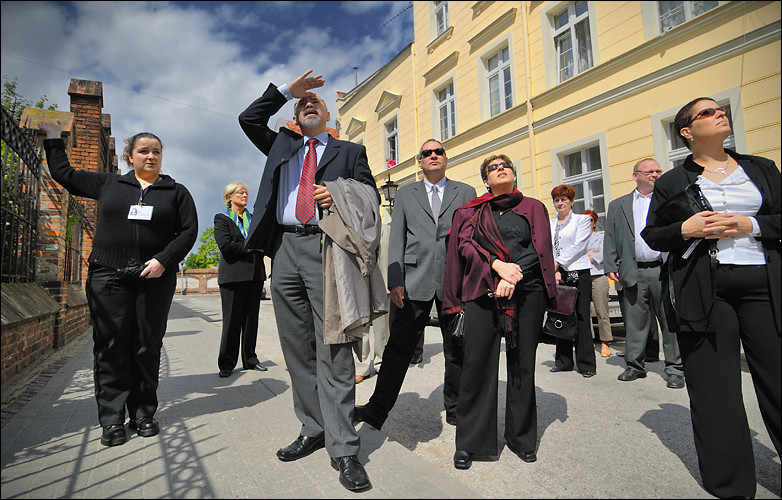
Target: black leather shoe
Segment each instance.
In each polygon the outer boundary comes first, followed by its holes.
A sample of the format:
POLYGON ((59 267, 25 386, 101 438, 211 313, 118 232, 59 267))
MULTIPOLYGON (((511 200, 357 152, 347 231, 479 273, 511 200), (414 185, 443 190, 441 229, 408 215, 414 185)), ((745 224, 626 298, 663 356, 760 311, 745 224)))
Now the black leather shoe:
POLYGON ((129 428, 135 428, 138 436, 145 437, 151 437, 159 434, 160 430, 158 422, 154 418, 150 417, 142 417, 137 423, 131 419, 134 425, 133 427, 129 423, 129 428))
POLYGON ((472 453, 460 450, 456 450, 453 459, 455 469, 465 470, 469 469, 472 464, 472 453))
POLYGON ((344 457, 331 458, 332 467, 339 472, 339 479, 341 484, 347 489, 351 491, 361 491, 371 488, 371 484, 367 474, 364 468, 357 459, 356 456, 342 456, 344 457))
POLYGON ((352 420, 354 424, 361 422, 365 422, 373 427, 378 430, 380 430, 384 422, 375 416, 366 405, 357 405, 354 409, 352 420))
POLYGON ((269 370, 267 368, 259 363, 257 364, 251 365, 244 369, 248 370, 265 371, 269 370))
POLYGON ((411 360, 410 365, 414 365, 422 363, 423 359, 422 354, 418 354, 420 355, 413 355, 412 359, 411 360))
POLYGON ((618 380, 623 381, 631 381, 635 380, 639 378, 644 378, 648 375, 644 372, 628 367, 623 373, 618 376, 618 380))
POLYGON ((228 369, 221 369, 219 372, 219 377, 222 378, 226 378, 230 376, 232 372, 232 370, 228 369))
POLYGON ((535 462, 537 460, 536 453, 533 449, 532 451, 522 452, 520 452, 516 453, 519 458, 523 461, 529 463, 535 462))
POLYGON ((124 444, 127 439, 124 426, 120 424, 111 424, 113 425, 104 426, 101 439, 101 444, 107 446, 115 446, 124 444))
POLYGON ((316 437, 312 437, 299 435, 299 437, 292 443, 288 447, 278 450, 276 454, 278 459, 282 461, 293 461, 307 456, 319 449, 325 447, 325 440, 324 436, 316 437))
POLYGON ((456 426, 457 422, 455 414, 447 413, 446 414, 446 422, 450 425, 456 426))
POLYGON ((666 384, 668 388, 677 389, 684 388, 685 384, 683 376, 678 375, 674 374, 667 375, 667 384, 666 384))
POLYGON ((551 368, 550 371, 551 372, 559 372, 572 371, 572 369, 567 369, 560 367, 554 366, 556 367, 551 368))
POLYGON ((592 371, 581 372, 582 377, 586 378, 590 378, 596 375, 596 372, 592 371))

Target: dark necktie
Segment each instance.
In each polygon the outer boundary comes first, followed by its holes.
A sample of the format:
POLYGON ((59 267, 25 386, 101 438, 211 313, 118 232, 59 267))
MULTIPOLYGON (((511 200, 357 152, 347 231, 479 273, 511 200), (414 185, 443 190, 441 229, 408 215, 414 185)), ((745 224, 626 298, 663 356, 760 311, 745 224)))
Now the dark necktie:
POLYGON ((315 143, 318 142, 316 138, 312 138, 307 141, 308 146, 308 150, 305 156, 302 168, 302 172, 298 191, 296 209, 296 218, 304 224, 310 221, 315 215, 314 189, 315 177, 317 162, 315 143))

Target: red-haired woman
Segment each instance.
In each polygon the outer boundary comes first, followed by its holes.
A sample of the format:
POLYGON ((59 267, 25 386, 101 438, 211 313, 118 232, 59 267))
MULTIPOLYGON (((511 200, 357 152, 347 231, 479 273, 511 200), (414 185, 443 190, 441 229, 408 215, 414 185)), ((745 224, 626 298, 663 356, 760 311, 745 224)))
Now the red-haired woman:
POLYGON ((592 335, 590 308, 592 284, 590 270, 591 266, 587 252, 588 241, 592 232, 590 216, 572 213, 576 192, 570 185, 561 185, 554 188, 551 193, 557 215, 550 221, 554 252, 555 265, 557 269, 556 277, 558 282, 578 288, 578 296, 575 307, 577 312, 578 332, 575 342, 558 338, 556 340, 555 366, 549 371, 555 372, 570 371, 574 369, 573 351, 575 346, 575 365, 584 378, 590 378, 596 374, 596 361, 592 335))

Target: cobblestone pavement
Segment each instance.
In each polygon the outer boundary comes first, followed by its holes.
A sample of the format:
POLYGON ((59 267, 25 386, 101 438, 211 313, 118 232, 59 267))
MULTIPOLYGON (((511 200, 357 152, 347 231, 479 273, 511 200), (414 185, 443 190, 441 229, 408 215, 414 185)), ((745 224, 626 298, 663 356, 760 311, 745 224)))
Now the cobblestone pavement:
MULTIPOLYGON (((615 377, 625 368, 622 357, 598 358, 597 376, 585 380, 577 373, 552 373, 554 346, 543 344, 538 347, 536 377, 539 429, 538 462, 525 464, 504 447, 502 418, 497 433, 501 449, 500 457, 479 457, 467 472, 452 468, 455 428, 445 423, 442 401, 442 353, 439 329, 427 326, 424 362, 410 368, 398 401, 381 432, 361 423, 358 428, 363 442, 359 459, 365 464, 374 488, 362 493, 350 493, 341 486, 324 449, 296 462, 282 463, 274 453, 297 437, 300 426, 293 412, 289 377, 279 348, 271 301, 263 301, 257 353, 268 372, 236 370, 227 380, 217 377, 216 355, 219 344, 221 320, 219 295, 175 296, 163 349, 159 394, 161 435, 147 439, 130 434, 126 445, 108 448, 101 445, 92 377, 92 345, 89 332, 2 385, 2 498, 353 498, 712 498, 702 488, 692 438, 686 390, 666 389, 662 363, 651 364, 649 378, 620 383, 615 377)), ((743 373, 746 406, 754 441, 758 482, 757 498, 780 498, 780 464, 760 417, 748 371, 743 373)), ((374 376, 357 385, 356 403, 366 403, 376 382, 374 376)), ((501 359, 499 414, 504 415, 505 373, 501 359)), ((615 342, 615 353, 622 351, 622 341, 615 342)))

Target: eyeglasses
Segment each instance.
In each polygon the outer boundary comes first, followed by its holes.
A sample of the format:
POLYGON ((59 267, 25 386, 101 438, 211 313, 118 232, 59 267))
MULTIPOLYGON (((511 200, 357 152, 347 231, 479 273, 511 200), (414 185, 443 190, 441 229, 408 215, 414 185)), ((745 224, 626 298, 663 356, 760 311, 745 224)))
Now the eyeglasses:
POLYGON ((643 171, 637 170, 633 172, 635 173, 647 175, 651 175, 655 174, 660 175, 662 174, 662 170, 658 170, 647 171, 643 171))
POLYGON ((725 107, 718 107, 716 108, 705 108, 700 111, 691 119, 689 123, 691 124, 698 119, 710 117, 714 115, 719 111, 720 111, 727 115, 728 111, 725 107))
POLYGON ((437 148, 435 149, 426 149, 421 151, 420 156, 421 159, 429 157, 433 153, 439 156, 444 156, 445 152, 444 148, 437 148))
POLYGON ((486 170, 487 174, 492 172, 501 168, 505 169, 508 168, 506 169, 512 168, 505 162, 501 162, 503 163, 491 164, 489 165, 486 170))

